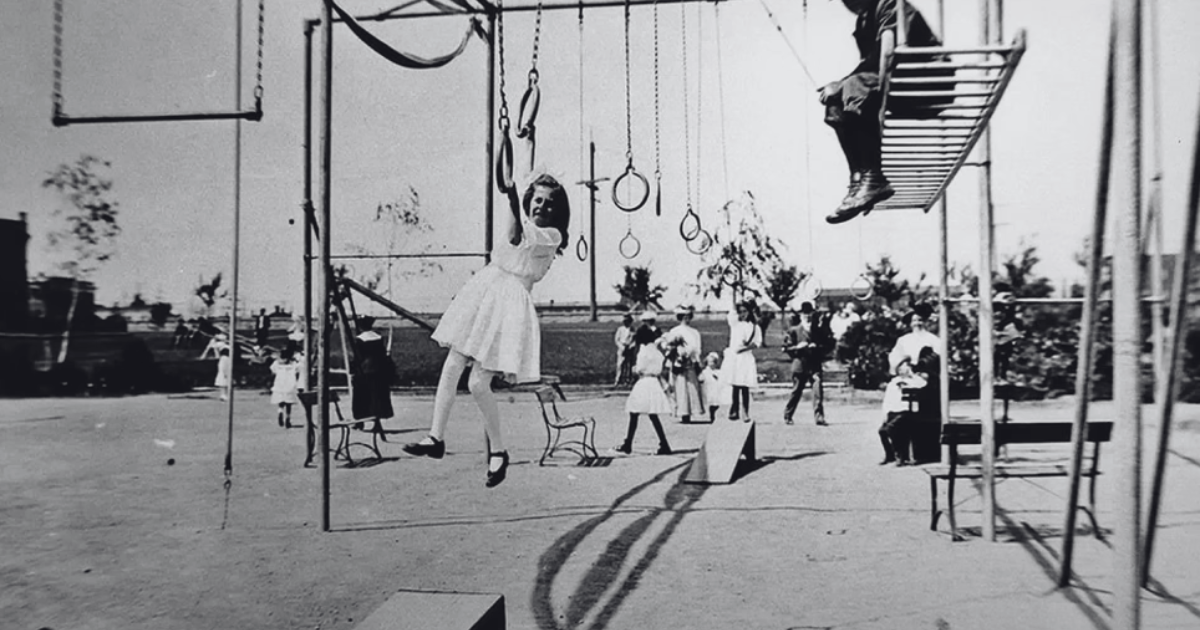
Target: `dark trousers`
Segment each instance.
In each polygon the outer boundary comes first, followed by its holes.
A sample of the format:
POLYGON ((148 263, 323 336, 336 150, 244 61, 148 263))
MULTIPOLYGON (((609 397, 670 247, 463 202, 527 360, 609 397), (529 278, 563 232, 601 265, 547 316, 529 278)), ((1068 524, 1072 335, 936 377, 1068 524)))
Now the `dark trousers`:
POLYGON ((904 411, 889 412, 884 422, 879 429, 879 434, 885 455, 885 461, 899 460, 907 462, 911 460, 910 449, 912 425, 914 420, 912 412, 904 411))
POLYGON ((729 419, 734 420, 739 419, 742 415, 747 419, 749 418, 750 400, 749 386, 738 386, 734 385, 732 388, 732 398, 729 413, 729 419), (741 409, 741 416, 738 414, 741 409))
MULTIPOLYGON (((631 450, 638 423, 639 413, 630 413, 627 433, 622 450, 627 451, 631 450)), ((657 414, 647 414, 653 426, 658 438, 660 449, 668 449, 669 445, 663 427, 657 414)))
POLYGON ((830 97, 826 103, 825 122, 833 128, 846 158, 851 174, 869 170, 878 171, 881 167, 881 138, 879 112, 882 101, 879 76, 874 73, 856 73, 840 81, 838 93, 830 97))
POLYGON ((818 424, 825 423, 823 401, 823 377, 821 370, 807 371, 792 372, 792 390, 785 407, 784 418, 790 422, 802 397, 805 386, 811 381, 813 385, 813 407, 814 419, 818 424))

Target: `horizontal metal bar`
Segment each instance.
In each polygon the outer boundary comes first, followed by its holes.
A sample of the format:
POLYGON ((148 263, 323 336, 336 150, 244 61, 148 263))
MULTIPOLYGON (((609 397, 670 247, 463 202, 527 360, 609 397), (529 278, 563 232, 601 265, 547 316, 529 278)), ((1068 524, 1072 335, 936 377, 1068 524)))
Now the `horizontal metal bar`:
POLYGON ((889 95, 889 98, 923 98, 946 97, 990 97, 994 93, 990 90, 892 90, 889 95))
MULTIPOLYGON (((450 252, 446 253, 404 254, 347 254, 331 255, 329 259, 359 260, 382 259, 416 259, 439 258, 482 257, 489 255, 485 252, 450 252)), ((311 259, 318 259, 315 255, 311 259)))
POLYGON ((1003 61, 991 62, 948 62, 944 61, 924 62, 906 62, 900 61, 895 65, 895 70, 929 70, 952 69, 1001 69, 1007 67, 1008 63, 1003 61))
MULTIPOLYGON (((578 11, 581 4, 580 0, 572 1, 546 2, 535 4, 507 5, 502 8, 490 4, 485 8, 455 11, 433 10, 419 10, 402 13, 393 13, 396 9, 365 16, 355 16, 355 21, 376 21, 380 22, 392 20, 463 15, 483 15, 495 13, 515 13, 522 12, 566 10, 578 11)), ((628 0, 628 6, 710 3, 714 4, 729 0, 628 0)), ((582 0, 583 9, 602 8, 622 8, 626 6, 626 0, 582 0)), ((322 21, 318 18, 305 21, 308 27, 313 28, 319 25, 322 21)), ((343 21, 339 18, 333 18, 335 24, 343 21)))
POLYGON ((950 82, 957 84, 971 83, 988 84, 999 82, 999 79, 997 75, 975 77, 963 75, 957 75, 950 77, 931 75, 927 77, 893 77, 889 79, 889 83, 894 84, 924 85, 927 84, 944 84, 950 82))
POLYGON ((126 123, 133 122, 169 122, 215 120, 241 120, 260 121, 263 115, 261 109, 239 112, 201 112, 174 114, 109 115, 97 116, 71 116, 64 114, 57 114, 52 117, 52 124, 57 127, 82 124, 126 123))
POLYGON ((906 55, 945 55, 968 54, 1005 54, 1013 52, 1018 47, 1013 45, 984 45, 971 47, 921 47, 897 46, 893 51, 897 56, 906 55))

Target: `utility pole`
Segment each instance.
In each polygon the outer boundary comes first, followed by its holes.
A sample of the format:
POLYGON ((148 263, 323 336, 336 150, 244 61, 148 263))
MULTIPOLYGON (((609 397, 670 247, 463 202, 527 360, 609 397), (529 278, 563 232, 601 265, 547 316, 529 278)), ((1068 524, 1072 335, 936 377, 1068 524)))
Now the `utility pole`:
POLYGON ((589 276, 590 321, 598 322, 598 308, 596 288, 596 194, 599 182, 608 181, 609 177, 596 178, 595 163, 596 145, 592 140, 589 144, 589 179, 576 182, 576 184, 585 186, 589 191, 589 219, 590 231, 589 276))

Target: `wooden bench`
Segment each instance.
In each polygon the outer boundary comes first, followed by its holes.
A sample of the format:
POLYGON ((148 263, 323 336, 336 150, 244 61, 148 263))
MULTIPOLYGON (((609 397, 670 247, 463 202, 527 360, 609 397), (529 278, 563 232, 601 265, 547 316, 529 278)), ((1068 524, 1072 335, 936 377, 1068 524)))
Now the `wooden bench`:
MULTIPOLYGON (((355 465, 349 449, 353 445, 363 446, 374 453, 375 459, 383 459, 377 443, 383 432, 376 418, 353 419, 347 420, 342 414, 339 403, 340 398, 336 390, 330 390, 329 399, 337 420, 330 418, 329 427, 340 431, 338 442, 333 451, 335 459, 340 457, 346 460, 348 464, 355 465), (369 430, 371 437, 371 443, 351 441, 351 428, 361 428, 367 422, 375 423, 373 428, 369 430)), ((298 393, 306 415, 307 451, 304 467, 312 466, 312 461, 317 452, 318 441, 316 436, 318 427, 313 417, 312 410, 317 404, 317 391, 298 393)))
MULTIPOLYGON (((982 463, 977 461, 967 463, 961 462, 957 447, 965 445, 982 445, 982 426, 978 421, 970 422, 951 422, 943 425, 940 442, 949 448, 949 464, 928 465, 921 468, 929 476, 931 503, 931 530, 936 531, 941 512, 937 500, 937 481, 941 479, 947 481, 947 509, 952 540, 962 540, 958 533, 955 512, 954 488, 956 479, 977 479, 983 476, 982 463)), ((1073 422, 1010 422, 995 424, 995 447, 1016 444, 1037 444, 1070 443, 1073 422)), ((1091 454, 1082 459, 1079 476, 1089 478, 1088 506, 1078 506, 1088 515, 1095 537, 1102 538, 1095 516, 1095 481, 1099 474, 1100 444, 1111 440, 1112 422, 1088 422, 1085 440, 1092 445, 1091 454)), ((1061 459, 1031 461, 996 461, 993 471, 996 479, 1043 477, 1065 477, 1070 475, 1070 461, 1061 459)))

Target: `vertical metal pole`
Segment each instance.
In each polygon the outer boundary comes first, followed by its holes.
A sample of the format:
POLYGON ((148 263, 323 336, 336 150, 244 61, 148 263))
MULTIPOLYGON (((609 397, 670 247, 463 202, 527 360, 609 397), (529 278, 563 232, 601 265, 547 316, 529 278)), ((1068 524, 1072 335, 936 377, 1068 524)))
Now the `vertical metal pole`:
POLYGON ((598 312, 596 282, 596 254, 597 250, 596 241, 596 203, 595 188, 596 184, 595 161, 596 147, 594 141, 590 141, 589 149, 590 166, 588 184, 590 214, 589 218, 591 251, 589 257, 590 301, 591 321, 595 323, 598 319, 598 312))
POLYGON ((313 22, 306 20, 304 29, 305 45, 304 114, 303 135, 303 238, 304 284, 303 307, 303 349, 304 357, 303 366, 306 388, 312 390, 312 342, 311 337, 313 277, 312 271, 313 259, 313 231, 315 220, 312 197, 312 50, 313 22))
MULTIPOLYGON (((982 435, 982 535, 985 540, 995 541, 994 469, 995 463, 994 372, 994 323, 993 300, 994 234, 994 210, 991 196, 990 127, 984 130, 976 147, 980 169, 980 197, 979 220, 980 249, 979 296, 979 376, 982 435)), ((981 44, 990 44, 990 0, 981 0, 981 44)))
MULTIPOLYGON (((939 217, 940 257, 938 294, 939 298, 938 312, 939 324, 939 394, 941 409, 941 422, 943 426, 948 423, 950 418, 949 340, 949 287, 948 268, 949 264, 948 239, 948 206, 947 193, 943 192, 939 205, 939 217)), ((942 457, 943 462, 947 457, 942 457)))
POLYGON ((487 156, 485 202, 484 243, 485 263, 490 263, 493 246, 494 216, 494 197, 495 173, 493 167, 495 163, 495 144, 492 124, 496 117, 496 79, 495 75, 496 65, 496 11, 489 11, 488 18, 489 25, 488 34, 488 66, 487 81, 488 87, 486 129, 485 131, 487 156))
POLYGON ((1108 66, 1104 99, 1100 154, 1094 215, 1092 229, 1089 239, 1089 255, 1087 261, 1087 277, 1081 317, 1075 389, 1075 411, 1073 425, 1069 485, 1058 585, 1063 588, 1069 585, 1072 565, 1076 514, 1080 484, 1080 474, 1089 408, 1095 339, 1095 326, 1107 215, 1109 181, 1111 176, 1114 108, 1114 27, 1110 27, 1108 66))
MULTIPOLYGON (((229 319, 230 363, 227 406, 228 416, 227 447, 225 465, 225 473, 228 480, 232 470, 232 436, 235 406, 235 377, 238 354, 237 333, 237 319, 239 276, 240 217, 241 179, 241 118, 236 118, 234 129, 234 192, 231 290, 231 307, 229 319)), ((242 38, 242 1, 238 0, 236 7, 236 39, 237 43, 235 57, 235 111, 241 111, 242 38)))
POLYGON ((1142 342, 1140 304, 1140 240, 1141 116, 1140 105, 1141 83, 1141 0, 1117 0, 1113 5, 1116 12, 1115 108, 1113 184, 1114 220, 1113 253, 1113 389, 1116 425, 1114 433, 1117 506, 1113 550, 1114 629, 1131 630, 1140 627, 1140 524, 1141 420, 1140 361, 1142 342))
MULTIPOLYGON (((1156 298, 1150 305, 1153 354, 1156 392, 1161 390, 1160 383, 1166 377, 1165 344, 1164 316, 1166 312, 1164 293, 1163 263, 1162 198, 1162 146, 1161 121, 1162 104, 1159 68, 1159 52, 1157 3, 1153 0, 1145 0, 1148 11, 1146 19, 1149 28, 1148 37, 1149 58, 1147 65, 1150 70, 1148 93, 1152 103, 1151 116, 1151 155, 1153 174, 1151 180, 1146 218, 1146 249, 1151 251, 1150 283, 1152 287, 1150 295, 1156 298)), ((1161 405, 1163 401, 1155 399, 1161 405)))
POLYGON ((321 2, 322 12, 322 54, 320 184, 321 205, 320 210, 320 283, 321 301, 318 316, 319 359, 318 372, 319 441, 322 496, 321 527, 326 532, 331 530, 330 519, 329 391, 330 316, 332 283, 331 254, 331 119, 333 34, 332 30, 333 16, 329 3, 321 2))
POLYGON ((1185 221, 1183 240, 1176 262, 1172 293, 1169 336, 1164 359, 1166 369, 1164 374, 1160 374, 1155 398, 1158 406, 1159 437, 1153 473, 1153 479, 1145 533, 1142 581, 1143 587, 1148 582, 1166 464, 1171 426, 1184 338, 1188 330, 1185 324, 1191 261, 1195 249, 1197 222, 1197 216, 1200 211, 1200 125, 1198 125, 1191 184, 1185 221))

